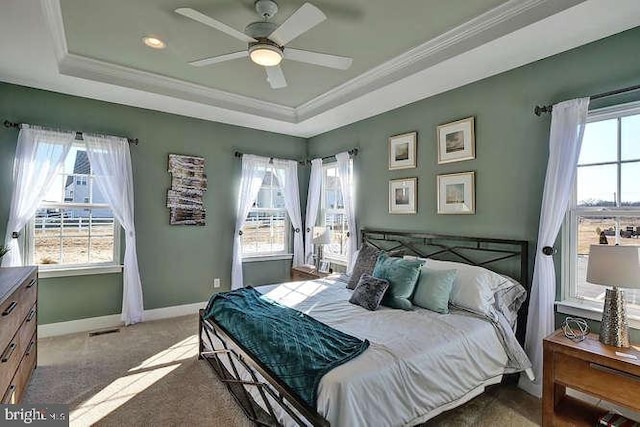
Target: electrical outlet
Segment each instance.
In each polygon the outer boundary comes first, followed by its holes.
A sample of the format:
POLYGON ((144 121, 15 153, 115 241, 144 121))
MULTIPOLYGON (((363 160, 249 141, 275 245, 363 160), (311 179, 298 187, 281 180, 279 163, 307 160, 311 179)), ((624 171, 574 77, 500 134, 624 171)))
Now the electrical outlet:
POLYGON ((213 285, 214 288, 219 288, 220 286, 220 279, 218 278, 214 278, 213 285))

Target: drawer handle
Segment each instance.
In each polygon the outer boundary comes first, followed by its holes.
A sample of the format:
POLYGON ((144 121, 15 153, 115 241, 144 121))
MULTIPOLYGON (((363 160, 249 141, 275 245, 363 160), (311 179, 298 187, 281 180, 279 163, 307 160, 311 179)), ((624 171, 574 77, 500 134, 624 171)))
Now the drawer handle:
POLYGON ((2 312, 2 316, 7 316, 16 308, 17 304, 17 302, 16 301, 12 301, 10 305, 2 312))
POLYGON ((627 378, 636 381, 640 382, 640 376, 635 375, 612 368, 593 363, 590 363, 590 368, 603 372, 627 378))
POLYGON ((36 308, 33 308, 29 314, 26 320, 26 322, 30 322, 34 317, 36 313, 36 308))
POLYGON ((15 403, 14 398, 14 394, 16 389, 16 385, 12 384, 11 384, 7 391, 6 395, 4 395, 8 397, 1 403, 6 404, 13 404, 15 403))
POLYGON ((27 289, 33 287, 36 282, 36 278, 33 278, 30 282, 26 287, 27 289))
POLYGON ((7 348, 3 354, 0 361, 1 363, 5 363, 8 361, 15 350, 17 346, 16 343, 12 342, 7 348))
POLYGON ((32 340, 29 345, 26 352, 25 351, 25 356, 29 356, 32 350, 35 343, 35 340, 32 340))

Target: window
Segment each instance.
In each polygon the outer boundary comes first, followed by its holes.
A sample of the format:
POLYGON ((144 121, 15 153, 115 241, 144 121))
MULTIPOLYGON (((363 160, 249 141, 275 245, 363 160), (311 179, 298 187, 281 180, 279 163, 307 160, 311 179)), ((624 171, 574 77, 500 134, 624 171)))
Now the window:
MULTIPOLYGON (((569 302, 578 303, 587 308, 601 310, 604 302, 605 287, 588 283, 585 278, 590 244, 601 244, 640 245, 640 159, 640 108, 637 104, 633 107, 624 106, 596 111, 589 114, 579 158, 573 199, 566 216, 565 225, 564 263, 563 298, 569 302)), ((630 316, 640 316, 640 291, 625 290, 630 316)))
POLYGON ((86 151, 80 146, 72 146, 62 168, 55 178, 50 189, 39 205, 28 234, 27 247, 31 263, 39 265, 42 270, 97 266, 119 265, 119 241, 120 229, 109 206, 95 183, 86 151))
POLYGON ((347 241, 348 225, 344 205, 340 181, 338 174, 338 167, 336 163, 332 164, 324 165, 321 196, 321 211, 320 220, 321 224, 331 230, 331 244, 323 246, 323 256, 328 259, 340 263, 346 264, 347 260, 347 241))
POLYGON ((270 166, 266 171, 261 188, 258 194, 256 201, 250 211, 242 231, 242 248, 244 257, 278 255, 289 254, 290 231, 291 227, 285 205, 283 192, 279 185, 277 174, 284 177, 284 170, 270 166))

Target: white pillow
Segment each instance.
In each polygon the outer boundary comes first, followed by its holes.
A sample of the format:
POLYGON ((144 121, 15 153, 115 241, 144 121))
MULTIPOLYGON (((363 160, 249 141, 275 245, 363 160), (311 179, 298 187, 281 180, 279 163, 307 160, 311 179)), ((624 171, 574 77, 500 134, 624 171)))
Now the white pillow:
POLYGON ((347 275, 351 275, 353 271, 353 269, 356 263, 360 251, 358 248, 353 254, 349 264, 347 267, 346 273, 347 275))
POLYGON ((457 275, 452 287, 450 298, 450 302, 455 305, 469 310, 489 315, 495 302, 495 292, 508 288, 512 285, 511 281, 497 273, 491 271, 485 268, 462 263, 429 259, 426 259, 425 267, 436 270, 449 270, 453 269, 457 270, 457 275))

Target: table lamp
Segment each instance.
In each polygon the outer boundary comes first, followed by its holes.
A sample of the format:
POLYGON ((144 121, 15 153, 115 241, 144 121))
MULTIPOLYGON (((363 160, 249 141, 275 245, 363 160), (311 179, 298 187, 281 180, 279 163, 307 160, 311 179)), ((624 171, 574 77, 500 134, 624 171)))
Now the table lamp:
POLYGON ((587 282, 605 286, 611 285, 613 289, 606 289, 605 299, 600 334, 600 341, 604 344, 619 347, 629 347, 629 339, 628 324, 626 314, 626 304, 623 291, 619 287, 640 289, 640 246, 625 246, 591 245, 588 262, 587 273, 587 282))
POLYGON ((330 244, 331 242, 331 230, 326 227, 314 227, 314 231, 313 235, 315 236, 312 241, 314 245, 318 248, 318 253, 316 261, 316 268, 319 269, 320 267, 320 263, 322 259, 323 245, 330 244))

